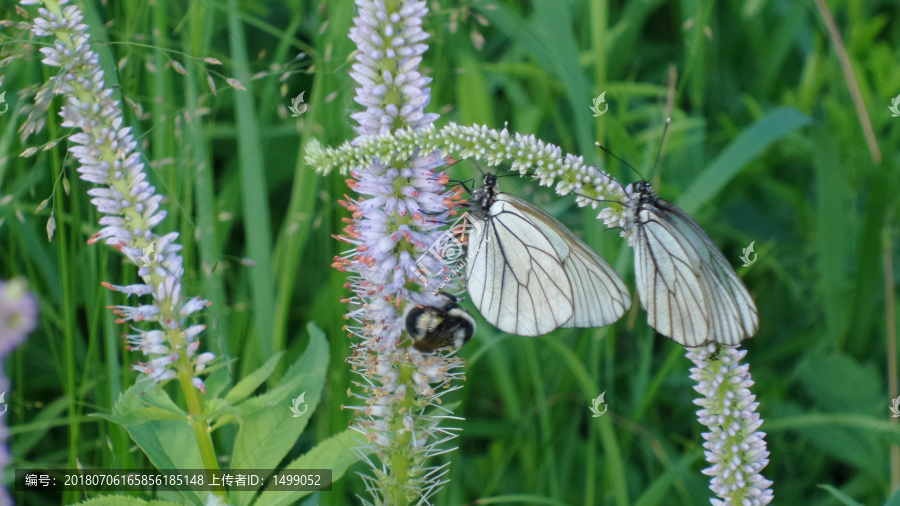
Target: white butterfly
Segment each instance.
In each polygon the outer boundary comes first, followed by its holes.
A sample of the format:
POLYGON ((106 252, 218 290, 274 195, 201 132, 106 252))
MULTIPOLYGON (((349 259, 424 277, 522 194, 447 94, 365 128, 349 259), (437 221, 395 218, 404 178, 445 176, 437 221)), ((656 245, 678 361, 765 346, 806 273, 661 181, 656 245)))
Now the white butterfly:
POLYGON ((559 327, 600 327, 616 322, 630 307, 630 294, 620 276, 584 242, 548 213, 523 199, 496 190, 497 178, 495 174, 485 174, 482 186, 471 191, 469 215, 473 226, 468 239, 467 260, 467 288, 470 299, 486 320, 504 332, 525 336, 543 335, 559 327))
POLYGON ((631 233, 629 241, 634 246, 634 265, 637 289, 642 306, 648 314, 648 324, 660 333, 687 347, 696 347, 712 342, 733 346, 755 334, 759 325, 757 308, 743 283, 731 266, 700 226, 682 210, 670 202, 657 197, 648 182, 642 181, 626 187, 625 231, 631 233))

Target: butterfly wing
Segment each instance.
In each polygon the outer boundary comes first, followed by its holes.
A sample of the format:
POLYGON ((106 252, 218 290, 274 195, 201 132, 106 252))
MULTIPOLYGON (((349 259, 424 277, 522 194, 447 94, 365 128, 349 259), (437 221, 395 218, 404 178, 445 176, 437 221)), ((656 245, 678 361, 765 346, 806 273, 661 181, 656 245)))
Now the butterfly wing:
POLYGON ((551 243, 556 251, 572 286, 574 306, 573 316, 561 327, 600 327, 610 325, 616 321, 630 308, 631 296, 624 282, 615 270, 588 245, 554 217, 542 209, 524 200, 509 194, 500 194, 497 198, 509 202, 525 213, 551 243))
POLYGON ((687 347, 695 347, 711 342, 734 345, 755 334, 759 325, 757 309, 745 286, 728 262, 702 229, 690 216, 673 204, 662 199, 656 199, 656 205, 645 204, 639 213, 634 246, 636 283, 642 306, 648 314, 648 324, 660 333, 687 347))
POLYGON ((470 233, 467 255, 467 290, 472 302, 486 320, 502 331, 523 336, 536 336, 545 334, 565 324, 573 315, 572 287, 556 250, 551 242, 525 213, 512 203, 498 199, 490 207, 488 220, 477 220, 470 233))

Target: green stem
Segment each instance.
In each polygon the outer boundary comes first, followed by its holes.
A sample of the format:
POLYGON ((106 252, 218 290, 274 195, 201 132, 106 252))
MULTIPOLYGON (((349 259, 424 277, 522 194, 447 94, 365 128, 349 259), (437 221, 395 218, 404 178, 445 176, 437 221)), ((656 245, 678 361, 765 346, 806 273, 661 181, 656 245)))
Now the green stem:
MULTIPOLYGON (((605 89, 606 84, 608 40, 607 34, 608 14, 608 0, 591 0, 590 6, 591 34, 593 50, 593 58, 595 90, 598 95, 605 89)), ((596 119, 596 137, 599 142, 605 143, 605 122, 602 115, 596 119)))
MULTIPOLYGON (((177 376, 180 383, 196 438, 204 468, 211 471, 215 471, 219 469, 216 453, 209 430, 209 426, 203 411, 202 402, 198 391, 191 382, 194 376, 192 363, 187 351, 187 346, 181 327, 173 329, 166 329, 167 340, 172 350, 180 355, 176 366, 177 376)), ((170 301, 160 301, 160 321, 165 322, 176 320, 179 316, 174 313, 174 308, 170 301)), ((223 504, 229 504, 227 494, 222 486, 213 487, 213 494, 219 497, 223 504)), ((151 276, 154 287, 163 282, 163 278, 152 271, 151 276)))
MULTIPOLYGON (((183 354, 179 361, 178 376, 189 412, 191 421, 200 451, 202 461, 205 469, 214 471, 219 469, 216 453, 211 437, 208 424, 203 414, 202 402, 196 388, 191 383, 193 376, 189 359, 183 354)), ((219 486, 213 489, 213 493, 228 503, 228 497, 223 487, 219 486)))
MULTIPOLYGON (((66 382, 66 394, 68 402, 69 438, 68 466, 74 469, 77 465, 79 434, 79 417, 77 402, 75 342, 78 337, 77 332, 66 332, 64 336, 64 342, 66 382)), ((64 216, 63 204, 66 195, 62 192, 54 192, 51 217, 56 219, 57 227, 55 238, 58 245, 63 301, 73 301, 70 273, 70 260, 66 225, 67 221, 64 216)), ((68 302, 63 305, 63 316, 66 329, 75 329, 74 310, 72 303, 68 302)), ((54 176, 54 181, 59 181, 62 168, 57 157, 51 157, 54 176)), ((48 118, 48 130, 51 138, 56 138, 56 118, 48 118)), ((79 501, 79 493, 75 491, 70 491, 65 494, 66 503, 73 503, 79 501)))
POLYGON ((401 434, 397 434, 403 427, 403 416, 414 408, 416 397, 413 376, 416 369, 402 362, 399 367, 399 384, 407 386, 406 395, 399 405, 398 410, 392 425, 392 431, 396 434, 390 459, 392 473, 391 480, 393 487, 387 489, 387 498, 390 505, 405 506, 409 504, 410 499, 404 488, 410 477, 410 460, 409 447, 412 436, 411 432, 405 431, 401 434))

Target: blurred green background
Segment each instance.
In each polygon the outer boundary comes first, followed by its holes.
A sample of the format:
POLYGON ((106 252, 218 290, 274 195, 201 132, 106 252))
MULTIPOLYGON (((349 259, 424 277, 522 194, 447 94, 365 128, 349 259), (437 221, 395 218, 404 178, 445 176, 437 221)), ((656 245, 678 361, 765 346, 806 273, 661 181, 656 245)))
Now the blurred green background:
MULTIPOLYGON (((763 474, 774 481, 776 504, 842 505, 818 484, 832 485, 863 505, 882 505, 891 493, 891 444, 900 443, 900 430, 891 421, 890 330, 898 265, 897 203, 900 118, 891 117, 890 102, 900 91, 900 4, 892 0, 840 0, 818 3, 814 0, 630 0, 566 0, 522 2, 482 0, 471 3, 433 1, 425 26, 432 35, 423 65, 433 77, 431 111, 443 114, 439 122, 479 123, 539 136, 630 182, 638 177, 618 162, 606 163, 592 143, 601 141, 647 176, 654 162, 665 116, 673 118, 660 166, 652 177, 660 196, 678 203, 696 218, 739 272, 759 305, 761 330, 745 344, 772 457, 763 474), (758 262, 741 268, 740 252, 753 240, 758 262), (609 110, 593 118, 591 101, 604 91, 609 110), (844 42, 837 45, 826 27, 831 15, 844 42)), ((206 312, 204 348, 235 359, 230 371, 235 381, 280 349, 291 363, 307 344, 306 322, 314 322, 327 332, 332 354, 324 400, 289 459, 346 428, 353 414, 340 409, 353 376, 344 362, 352 344, 342 329, 346 275, 328 267, 345 246, 332 239, 348 214, 336 201, 349 192, 342 175, 318 176, 301 161, 309 139, 332 146, 352 138, 353 83, 347 75, 352 44, 346 36, 356 9, 349 0, 312 1, 213 0, 93 1, 81 1, 108 79, 130 103, 123 106, 169 214, 157 232, 179 231, 184 249, 187 291, 215 302, 206 312), (291 99, 303 91, 310 109, 299 120, 286 114, 291 99), (239 78, 248 91, 231 89, 224 78, 239 78), (218 94, 212 94, 204 69, 210 70, 218 94), (181 62, 188 75, 177 73, 168 60, 181 62), (223 66, 200 63, 202 57, 218 58, 223 66)), ((701 436, 685 350, 650 329, 637 303, 633 311, 608 329, 564 330, 536 339, 503 335, 484 322, 460 355, 468 359, 466 387, 446 398, 465 419, 457 450, 441 457, 453 463, 437 504, 709 505, 701 436), (592 419, 590 399, 603 392, 610 411, 592 419)), ((23 275, 41 301, 40 328, 5 364, 13 385, 5 421, 10 427, 13 467, 151 467, 121 428, 98 418, 137 377, 128 367, 143 357, 123 350, 123 327, 104 306, 127 302, 99 284, 134 282, 136 270, 108 247, 85 245, 100 225, 62 142, 25 159, 22 150, 62 139, 56 99, 45 131, 22 144, 16 132, 35 87, 51 75, 25 33, 6 26, 0 30, 0 57, 22 56, 1 70, 9 111, 0 120, 0 279, 23 275), (47 223, 52 215, 57 230, 48 242, 47 223)), ((584 210, 525 179, 506 178, 501 187, 542 205, 582 236, 618 269, 634 292, 631 251, 615 231, 605 231, 594 210, 584 210)), ((314 496, 312 505, 356 504, 366 466, 357 463, 331 492, 314 496)), ((479 171, 462 162, 450 169, 451 178, 464 179, 479 171)), ((224 456, 232 436, 226 427, 213 434, 224 456)), ((10 2, 3 2, 0 19, 21 20, 10 2)), ((34 497, 26 504, 54 504, 34 497)))

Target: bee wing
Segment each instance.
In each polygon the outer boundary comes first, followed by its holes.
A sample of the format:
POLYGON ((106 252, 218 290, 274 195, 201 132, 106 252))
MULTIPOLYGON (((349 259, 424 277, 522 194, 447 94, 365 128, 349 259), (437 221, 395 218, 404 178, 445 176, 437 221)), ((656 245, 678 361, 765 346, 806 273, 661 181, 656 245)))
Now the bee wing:
POLYGON ((572 286, 574 306, 573 316, 561 327, 600 327, 610 325, 616 321, 630 308, 631 296, 623 280, 611 266, 582 240, 546 211, 524 200, 509 194, 501 194, 497 198, 509 202, 528 215, 536 226, 550 241, 557 253, 572 286))
POLYGON ((467 256, 467 290, 472 302, 486 320, 502 331, 523 336, 536 336, 545 334, 565 324, 573 316, 572 286, 555 248, 538 226, 515 205, 498 199, 490 207, 490 218, 480 223, 475 223, 469 237, 467 256))
POLYGON ((657 199, 657 205, 644 205, 638 217, 634 250, 636 283, 642 306, 648 314, 648 323, 660 333, 687 347, 696 347, 711 342, 734 345, 755 334, 759 324, 757 309, 744 284, 712 241, 695 221, 675 205, 662 199, 657 199))

